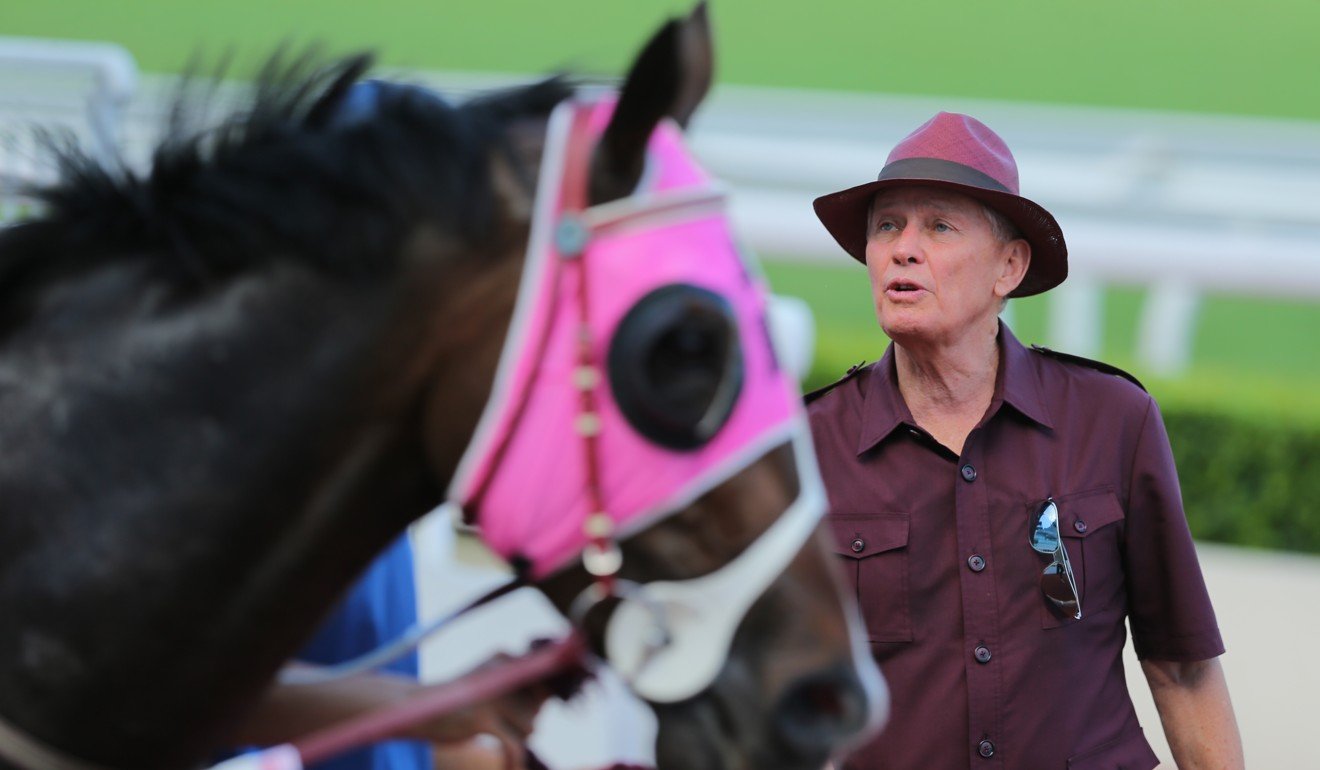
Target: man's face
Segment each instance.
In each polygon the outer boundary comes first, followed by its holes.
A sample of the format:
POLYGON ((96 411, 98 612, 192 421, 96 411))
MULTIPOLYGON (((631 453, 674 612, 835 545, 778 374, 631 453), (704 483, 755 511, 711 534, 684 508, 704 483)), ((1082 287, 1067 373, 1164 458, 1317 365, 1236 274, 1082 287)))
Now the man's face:
POLYGON ((990 328, 998 314, 1002 300, 1023 280, 1031 252, 1024 240, 1000 242, 985 211, 977 201, 960 194, 927 187, 895 187, 877 194, 872 204, 866 249, 866 260, 877 317, 886 334, 903 344, 935 344, 953 342, 972 329, 990 328))

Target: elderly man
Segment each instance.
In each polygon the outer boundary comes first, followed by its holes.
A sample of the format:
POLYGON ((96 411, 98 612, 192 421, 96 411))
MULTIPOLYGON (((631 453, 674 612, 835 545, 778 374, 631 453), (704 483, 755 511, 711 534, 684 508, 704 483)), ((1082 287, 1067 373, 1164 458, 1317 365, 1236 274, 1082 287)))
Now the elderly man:
POLYGON ((876 181, 817 199, 816 214, 846 252, 866 265, 880 326, 894 342, 878 362, 807 398, 832 512, 830 520, 861 606, 872 650, 891 686, 894 711, 886 731, 843 763, 847 770, 975 768, 1149 770, 1158 764, 1139 727, 1125 684, 1122 657, 1126 620, 1179 768, 1241 768, 1240 740, 1218 656, 1224 649, 1186 524, 1170 449, 1158 408, 1133 377, 1106 365, 1020 344, 997 317, 1007 299, 1045 292, 1067 277, 1066 246, 1056 221, 1044 208, 1019 195, 1016 165, 1004 141, 974 118, 942 112, 897 145, 876 181))

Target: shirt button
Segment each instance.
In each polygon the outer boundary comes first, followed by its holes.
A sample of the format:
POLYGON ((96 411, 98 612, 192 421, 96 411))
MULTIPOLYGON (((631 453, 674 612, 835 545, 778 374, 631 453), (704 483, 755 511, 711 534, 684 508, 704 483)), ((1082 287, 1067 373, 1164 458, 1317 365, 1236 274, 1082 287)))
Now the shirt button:
POLYGON ((988 647, 984 645, 978 645, 974 650, 974 656, 977 662, 983 664, 990 662, 992 655, 988 647))
POLYGON ((975 481, 978 475, 976 470, 971 464, 966 464, 961 467, 960 472, 963 479, 969 483, 975 481))
POLYGON ((861 553, 865 548, 865 544, 862 539, 858 538, 853 540, 851 544, 851 550, 855 553, 861 553))
POLYGON ((984 570, 986 565, 985 559, 979 555, 973 555, 967 559, 968 567, 973 571, 978 573, 984 570))
POLYGON ((978 754, 982 757, 987 759, 993 757, 995 752, 995 746, 989 739, 980 741, 978 745, 978 754))
POLYGON ((1079 533, 1085 533, 1088 528, 1087 524, 1081 520, 1077 520, 1074 524, 1074 529, 1079 533))

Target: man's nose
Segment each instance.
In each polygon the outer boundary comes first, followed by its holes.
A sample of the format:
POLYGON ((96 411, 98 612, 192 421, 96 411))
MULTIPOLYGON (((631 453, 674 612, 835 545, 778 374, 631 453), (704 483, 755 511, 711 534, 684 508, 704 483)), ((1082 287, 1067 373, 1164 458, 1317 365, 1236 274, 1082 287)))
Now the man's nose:
POLYGON ((918 228, 910 225, 901 230, 893 243, 893 248, 891 252, 891 258, 895 264, 918 264, 924 259, 924 253, 918 228))

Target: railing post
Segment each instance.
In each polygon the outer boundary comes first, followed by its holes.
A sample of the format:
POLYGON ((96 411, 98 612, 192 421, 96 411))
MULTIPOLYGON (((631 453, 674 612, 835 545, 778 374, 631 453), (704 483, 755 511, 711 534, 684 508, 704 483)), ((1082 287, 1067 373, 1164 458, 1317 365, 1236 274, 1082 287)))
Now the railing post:
POLYGON ((1103 321, 1103 298, 1101 286, 1091 277, 1074 273, 1062 284, 1048 294, 1048 338, 1052 347, 1071 354, 1093 358, 1101 353, 1103 321))
POLYGON ((770 296, 767 311, 767 319, 776 353, 781 359, 780 364, 800 382, 804 381, 809 373, 814 359, 816 330, 814 315, 809 305, 799 297, 776 294, 770 296))
POLYGON ((1200 294, 1190 283, 1183 281, 1163 281, 1152 286, 1143 307, 1138 328, 1138 356, 1143 365, 1160 376, 1175 376, 1183 373, 1190 362, 1197 314, 1200 303, 1200 294))

